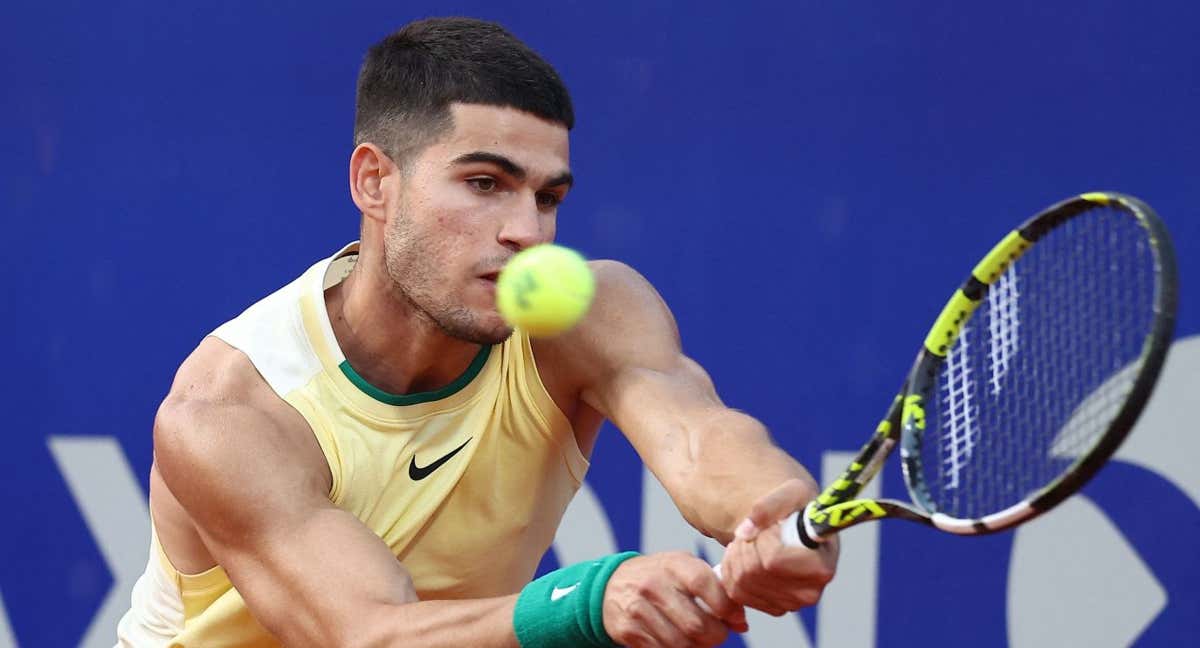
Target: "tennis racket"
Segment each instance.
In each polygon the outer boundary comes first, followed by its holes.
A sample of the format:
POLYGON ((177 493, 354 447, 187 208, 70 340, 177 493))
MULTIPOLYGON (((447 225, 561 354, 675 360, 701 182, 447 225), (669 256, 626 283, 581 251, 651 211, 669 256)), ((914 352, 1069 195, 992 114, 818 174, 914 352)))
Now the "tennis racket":
POLYGON ((1155 212, 1137 198, 1116 193, 1099 192, 1080 195, 1043 210, 1006 236, 978 263, 935 320, 901 388, 875 432, 846 470, 801 512, 794 513, 783 525, 784 543, 816 547, 833 534, 864 521, 898 517, 961 535, 985 534, 1012 527, 1044 513, 1082 487, 1112 455, 1133 426, 1151 394, 1167 353, 1173 331, 1177 297, 1176 261, 1168 234, 1155 212), (855 497, 897 445, 910 502, 855 497))

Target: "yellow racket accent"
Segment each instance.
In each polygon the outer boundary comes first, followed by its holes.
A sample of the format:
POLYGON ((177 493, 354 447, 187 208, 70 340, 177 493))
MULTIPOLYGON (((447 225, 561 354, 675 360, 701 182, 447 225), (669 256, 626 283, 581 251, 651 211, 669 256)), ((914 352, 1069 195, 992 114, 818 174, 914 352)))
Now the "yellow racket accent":
POLYGON ((944 357, 960 333, 962 326, 978 306, 980 302, 972 300, 959 289, 948 302, 930 330, 925 340, 925 348, 930 352, 940 357, 944 357))
POLYGON ((909 395, 905 400, 902 417, 904 421, 912 420, 915 427, 920 430, 924 430, 926 426, 926 416, 921 395, 909 395))
MULTIPOLYGON (((876 429, 876 436, 881 438, 889 435, 892 431, 892 423, 889 417, 886 417, 881 420, 876 429)), ((901 395, 898 393, 893 402, 894 405, 901 400, 901 395)))
POLYGON ((809 518, 818 524, 826 524, 835 528, 845 526, 860 518, 866 517, 867 519, 884 517, 887 513, 876 501, 867 499, 859 499, 845 502, 821 509, 812 509, 809 518))
POLYGON ((979 282, 989 285, 994 282, 1031 244, 1021 236, 1019 231, 1014 231, 1010 233, 987 254, 973 269, 972 274, 979 282))

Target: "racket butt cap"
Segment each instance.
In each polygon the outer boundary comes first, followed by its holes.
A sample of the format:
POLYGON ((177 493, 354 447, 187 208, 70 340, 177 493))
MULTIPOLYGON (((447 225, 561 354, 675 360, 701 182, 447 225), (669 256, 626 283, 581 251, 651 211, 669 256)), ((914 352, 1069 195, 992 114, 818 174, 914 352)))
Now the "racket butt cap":
MULTIPOLYGON (((781 541, 786 546, 804 546, 810 549, 817 549, 820 545, 821 540, 813 536, 805 527, 807 517, 808 507, 803 511, 796 511, 789 515, 781 524, 781 541)), ((813 506, 810 502, 809 507, 813 506)))

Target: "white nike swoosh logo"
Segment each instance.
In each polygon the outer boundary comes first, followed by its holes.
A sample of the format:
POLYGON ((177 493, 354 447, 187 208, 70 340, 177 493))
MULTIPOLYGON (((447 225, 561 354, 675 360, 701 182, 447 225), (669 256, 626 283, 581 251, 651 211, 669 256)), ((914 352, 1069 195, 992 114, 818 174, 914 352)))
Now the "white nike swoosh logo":
POLYGON ((577 583, 569 587, 563 588, 554 587, 550 597, 551 601, 556 601, 572 592, 578 587, 579 583, 577 583))

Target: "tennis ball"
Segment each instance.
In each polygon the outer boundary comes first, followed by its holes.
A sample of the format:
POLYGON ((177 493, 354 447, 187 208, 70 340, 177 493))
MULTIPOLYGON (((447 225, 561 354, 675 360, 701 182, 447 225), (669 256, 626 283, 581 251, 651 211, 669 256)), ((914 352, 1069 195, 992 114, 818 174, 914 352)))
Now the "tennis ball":
POLYGON ((552 244, 542 244, 523 250, 510 259, 497 278, 496 296, 499 312, 509 325, 523 330, 533 337, 550 337, 570 329, 585 315, 591 304, 595 289, 594 277, 584 258, 572 249, 552 244))

